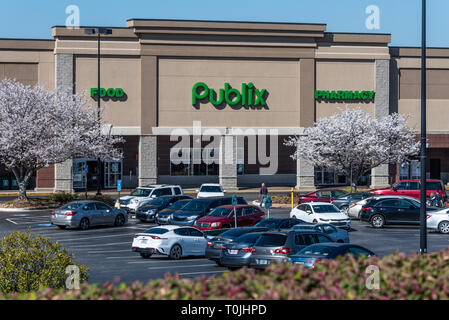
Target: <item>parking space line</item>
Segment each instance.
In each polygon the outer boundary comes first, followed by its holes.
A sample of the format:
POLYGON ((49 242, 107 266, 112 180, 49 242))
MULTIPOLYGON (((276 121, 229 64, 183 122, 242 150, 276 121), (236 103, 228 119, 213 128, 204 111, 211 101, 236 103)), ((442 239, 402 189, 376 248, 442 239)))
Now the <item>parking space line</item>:
POLYGON ((9 219, 6 219, 6 221, 10 222, 16 225, 17 225, 17 223, 9 219))
POLYGON ((222 273, 227 271, 228 270, 223 270, 221 271, 213 271, 197 272, 183 273, 179 273, 179 275, 186 275, 201 274, 205 274, 218 273, 222 273))
MULTIPOLYGON (((78 238, 62 239, 60 240, 56 239, 54 240, 60 242, 75 241, 86 240, 97 239, 113 237, 117 237, 124 236, 134 235, 134 233, 121 233, 123 234, 119 234, 100 236, 95 236, 82 238, 78 238)), ((131 240, 130 243, 132 242, 131 240)))
POLYGON ((90 251, 86 252, 89 254, 104 253, 110 253, 125 252, 129 252, 133 253, 131 249, 126 249, 128 250, 112 250, 106 251, 108 250, 96 251, 90 251))
MULTIPOLYGON (((47 236, 59 236, 59 235, 63 236, 68 235, 66 236, 75 235, 84 235, 95 234, 99 232, 106 232, 117 231, 125 229, 134 229, 133 227, 127 226, 128 227, 112 228, 101 229, 97 229, 83 230, 85 231, 79 230, 75 230, 59 231, 59 229, 53 229, 57 232, 45 233, 39 233, 40 235, 47 236)), ((38 234, 38 230, 42 230, 40 229, 35 229, 38 234)))
MULTIPOLYGON (((159 262, 169 263, 178 262, 195 261, 203 261, 207 259, 195 259, 177 260, 154 260, 148 259, 150 260, 138 261, 128 262, 128 264, 138 264, 147 263, 145 264, 159 262)), ((215 264, 211 263, 212 266, 215 264)))
POLYGON ((208 266, 208 267, 213 266, 215 265, 209 264, 202 264, 198 265, 191 265, 173 266, 166 266, 150 267, 146 268, 148 269, 155 270, 159 269, 174 268, 184 268, 199 267, 208 266))
POLYGON ((119 245, 123 245, 125 244, 131 247, 132 243, 128 241, 126 242, 117 242, 113 243, 99 244, 83 245, 77 246, 69 245, 70 248, 82 248, 99 247, 106 246, 119 245))

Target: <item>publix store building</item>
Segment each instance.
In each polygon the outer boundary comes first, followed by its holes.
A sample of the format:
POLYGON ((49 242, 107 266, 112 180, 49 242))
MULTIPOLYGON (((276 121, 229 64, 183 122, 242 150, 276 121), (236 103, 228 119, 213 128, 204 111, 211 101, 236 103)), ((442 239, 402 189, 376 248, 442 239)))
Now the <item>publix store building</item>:
MULTIPOLYGON (((97 36, 85 34, 83 29, 52 28, 53 40, 0 39, 0 78, 14 78, 26 84, 39 84, 48 88, 69 87, 75 92, 89 95, 94 106, 99 93, 107 123, 112 125, 112 133, 123 136, 126 141, 122 146, 124 157, 121 162, 102 162, 101 182, 104 188, 114 188, 120 178, 124 189, 155 183, 172 183, 196 188, 200 183, 219 182, 227 189, 258 186, 263 181, 269 186, 280 185, 308 189, 318 186, 346 185, 349 181, 344 175, 311 165, 302 159, 293 160, 290 156, 295 150, 282 144, 288 136, 300 134, 315 121, 339 112, 339 108, 359 107, 376 117, 382 117, 393 112, 409 114, 409 124, 419 132, 420 114, 420 48, 402 48, 389 46, 390 34, 328 33, 324 24, 265 23, 159 20, 142 20, 130 19, 123 28, 112 28, 112 34, 101 36, 101 90, 97 93, 97 36)), ((428 49, 428 177, 449 181, 449 49, 428 49)), ((74 159, 39 170, 29 188, 41 191, 67 191, 94 188, 100 176, 94 159, 74 159)), ((372 170, 361 182, 374 187, 382 187, 400 178, 419 178, 419 162, 413 161, 405 164, 383 165, 372 170)), ((0 167, 0 189, 15 189, 16 185, 11 173, 0 167)))

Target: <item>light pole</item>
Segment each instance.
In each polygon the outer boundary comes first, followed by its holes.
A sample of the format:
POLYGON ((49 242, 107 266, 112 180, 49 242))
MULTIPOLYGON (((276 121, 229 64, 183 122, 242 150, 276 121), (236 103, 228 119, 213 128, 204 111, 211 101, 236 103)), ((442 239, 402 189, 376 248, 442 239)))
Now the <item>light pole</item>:
MULTIPOLYGON (((97 27, 93 28, 88 28, 84 29, 84 33, 92 35, 97 34, 97 116, 100 120, 100 114, 101 110, 100 101, 100 61, 101 57, 100 52, 100 39, 101 34, 105 35, 112 34, 112 29, 105 28, 101 27, 97 27)), ((101 184, 102 176, 101 163, 101 159, 97 157, 97 173, 98 171, 97 180, 97 195, 101 195, 101 184)))
POLYGON ((421 144, 420 169, 421 175, 420 179, 421 183, 420 192, 420 200, 421 204, 420 209, 420 253, 427 253, 427 237, 426 214, 426 190, 427 192, 426 183, 426 161, 427 157, 426 152, 426 113, 426 0, 422 0, 422 34, 421 57, 421 144))

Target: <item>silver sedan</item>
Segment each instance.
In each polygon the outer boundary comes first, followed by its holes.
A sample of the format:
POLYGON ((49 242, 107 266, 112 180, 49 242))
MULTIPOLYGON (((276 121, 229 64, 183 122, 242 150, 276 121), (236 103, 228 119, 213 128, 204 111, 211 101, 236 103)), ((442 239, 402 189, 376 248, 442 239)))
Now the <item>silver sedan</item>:
POLYGON ((85 230, 92 226, 107 225, 118 226, 122 226, 128 222, 128 214, 123 210, 113 208, 103 202, 95 201, 74 201, 76 202, 71 202, 51 212, 51 223, 62 229, 69 227, 78 228, 85 230))

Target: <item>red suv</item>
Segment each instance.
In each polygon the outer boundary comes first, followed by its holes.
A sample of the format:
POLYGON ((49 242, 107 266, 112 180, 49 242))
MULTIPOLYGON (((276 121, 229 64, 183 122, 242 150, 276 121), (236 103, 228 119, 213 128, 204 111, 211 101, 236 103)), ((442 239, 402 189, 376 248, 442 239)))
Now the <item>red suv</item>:
MULTIPOLYGON (((211 230, 225 228, 231 228, 235 226, 235 220, 233 206, 229 205, 220 206, 211 211, 208 215, 201 218, 196 221, 194 225, 197 229, 202 230, 211 230)), ((257 207, 249 205, 236 205, 237 219, 237 227, 247 226, 251 226, 264 219, 265 213, 264 211, 257 207)))
MULTIPOLYGON (((377 195, 399 195, 410 196, 415 198, 420 199, 420 180, 401 180, 395 184, 392 188, 380 189, 372 190, 371 192, 377 195)), ((443 182, 440 180, 426 180, 426 185, 427 189, 426 193, 427 197, 430 197, 431 193, 439 193, 442 197, 445 202, 447 199, 445 188, 443 182)))
POLYGON ((346 191, 335 189, 321 189, 323 190, 318 190, 312 193, 302 196, 299 197, 298 204, 310 202, 326 202, 330 203, 333 200, 342 196, 346 195, 347 193, 346 191))

